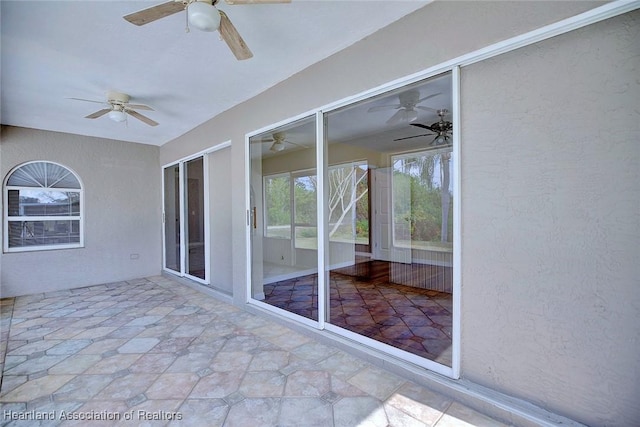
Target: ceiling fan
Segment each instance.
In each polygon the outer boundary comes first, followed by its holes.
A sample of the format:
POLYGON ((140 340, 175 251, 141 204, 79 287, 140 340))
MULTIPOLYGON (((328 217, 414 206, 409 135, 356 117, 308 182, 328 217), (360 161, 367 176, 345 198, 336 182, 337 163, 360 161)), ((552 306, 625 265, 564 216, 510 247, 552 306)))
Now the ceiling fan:
POLYGON ((303 148, 310 148, 306 146, 286 139, 286 132, 280 131, 282 132, 274 132, 271 138, 264 138, 254 142, 267 143, 272 142, 270 149, 270 151, 275 152, 281 152, 286 148, 286 144, 289 144, 303 148))
POLYGON ((368 112, 373 112, 392 109, 399 110, 385 122, 390 125, 393 125, 404 122, 411 122, 417 120, 418 116, 416 109, 419 109, 429 111, 438 111, 429 107, 417 105, 429 99, 440 95, 441 93, 432 94, 422 98, 420 98, 420 92, 416 89, 412 89, 398 94, 399 104, 376 106, 369 108, 368 112))
POLYGON ((450 143, 451 135, 453 129, 452 122, 444 120, 444 117, 450 112, 446 109, 440 109, 436 111, 440 118, 438 122, 428 125, 413 123, 409 125, 429 130, 431 133, 424 134, 401 138, 396 139, 393 141, 397 141, 426 136, 433 135, 435 134, 436 136, 429 145, 442 145, 450 143))
POLYGON ((129 101, 130 97, 126 94, 113 91, 109 91, 107 94, 107 101, 105 102, 76 98, 69 98, 69 99, 103 104, 107 104, 109 108, 105 108, 88 115, 84 118, 93 119, 98 118, 107 114, 110 119, 117 122, 121 122, 126 121, 127 116, 131 116, 151 126, 157 126, 158 123, 136 111, 137 110, 155 111, 152 108, 146 105, 138 104, 130 104, 129 101))
MULTIPOLYGON (((185 10, 187 11, 187 23, 202 31, 212 32, 218 30, 221 37, 227 44, 238 60, 250 59, 253 55, 240 35, 229 19, 226 13, 215 7, 219 0, 174 0, 124 16, 124 19, 133 24, 140 26, 185 10)), ((290 3, 292 0, 224 0, 228 5, 257 4, 290 3)))

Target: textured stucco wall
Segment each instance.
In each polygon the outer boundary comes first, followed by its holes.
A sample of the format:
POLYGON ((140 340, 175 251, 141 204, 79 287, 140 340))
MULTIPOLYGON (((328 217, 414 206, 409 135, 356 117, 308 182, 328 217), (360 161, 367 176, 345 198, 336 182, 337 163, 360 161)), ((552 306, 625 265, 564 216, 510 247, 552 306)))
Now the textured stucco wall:
POLYGON ((462 165, 463 219, 462 364, 464 377, 530 401, 590 425, 629 426, 640 423, 640 375, 638 368, 640 337, 640 11, 635 11, 462 69, 462 165))
POLYGON ((161 210, 159 154, 159 147, 13 127, 3 127, 0 145, 1 153, 0 175, 3 180, 12 168, 26 161, 37 160, 53 161, 69 167, 79 175, 84 186, 84 248, 3 254, 1 260, 0 290, 3 297, 64 289, 159 274, 161 263, 161 210), (131 254, 138 254, 138 259, 131 259, 131 254))

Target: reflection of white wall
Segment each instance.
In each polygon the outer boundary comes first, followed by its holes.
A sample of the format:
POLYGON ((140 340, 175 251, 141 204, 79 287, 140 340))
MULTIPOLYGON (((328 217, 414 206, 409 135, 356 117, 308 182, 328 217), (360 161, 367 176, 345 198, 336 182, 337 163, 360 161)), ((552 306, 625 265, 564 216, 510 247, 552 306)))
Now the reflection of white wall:
POLYGON ((83 181, 85 248, 3 254, 1 260, 0 294, 4 297, 37 293, 136 278, 159 274, 161 269, 161 187, 158 147, 21 128, 2 127, 0 175, 4 178, 10 169, 21 163, 35 159, 57 162, 75 171, 83 181))

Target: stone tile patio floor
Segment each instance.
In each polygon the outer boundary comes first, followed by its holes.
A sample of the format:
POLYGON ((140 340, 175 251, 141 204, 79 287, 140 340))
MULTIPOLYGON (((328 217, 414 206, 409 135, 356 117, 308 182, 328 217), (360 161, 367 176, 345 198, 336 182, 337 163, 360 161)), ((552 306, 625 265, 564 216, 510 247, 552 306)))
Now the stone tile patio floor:
POLYGON ((503 424, 432 391, 331 346, 324 344, 271 320, 247 312, 165 277, 158 276, 136 280, 0 300, 2 304, 0 358, 2 377, 0 396, 2 425, 13 426, 59 425, 106 426, 116 425, 263 426, 499 426, 503 424))

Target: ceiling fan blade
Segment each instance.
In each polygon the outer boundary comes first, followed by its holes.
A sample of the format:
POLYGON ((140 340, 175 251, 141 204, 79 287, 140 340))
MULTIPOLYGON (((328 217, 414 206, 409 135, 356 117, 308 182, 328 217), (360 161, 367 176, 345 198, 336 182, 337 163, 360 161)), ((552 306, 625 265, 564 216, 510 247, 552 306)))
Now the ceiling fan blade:
POLYGON ((103 109, 93 113, 86 116, 84 117, 90 119, 94 119, 102 116, 110 112, 111 110, 111 108, 106 108, 108 109, 103 109))
POLYGON ((309 147, 304 145, 287 140, 288 141, 284 141, 287 143, 303 148, 308 149, 309 147))
POLYGON ((433 108, 424 106, 416 106, 415 108, 427 111, 434 112, 438 113, 438 109, 433 108))
POLYGON ((124 19, 133 24, 140 26, 174 14, 184 10, 185 6, 182 2, 171 1, 124 16, 124 19))
POLYGON ((289 3, 292 1, 290 0, 225 0, 226 3, 230 5, 254 4, 270 4, 289 3))
POLYGON ((65 98, 67 99, 79 101, 90 102, 94 103, 107 104, 106 102, 102 101, 98 101, 85 99, 77 98, 65 98))
POLYGON ((150 111, 155 111, 154 109, 146 105, 138 104, 126 104, 127 107, 133 109, 143 110, 150 111))
POLYGON ((227 44, 238 60, 243 60, 251 58, 253 55, 240 35, 229 19, 226 13, 220 10, 221 19, 219 31, 222 38, 227 44))
POLYGON ((404 109, 400 109, 390 118, 387 120, 386 124, 390 125, 394 125, 400 123, 402 120, 402 115, 405 111, 404 109))
POLYGON ((386 110, 393 109, 397 109, 401 108, 401 104, 395 104, 393 105, 386 105, 370 107, 368 110, 368 112, 373 112, 386 110))
POLYGON ((394 139, 394 141, 399 141, 409 139, 421 137, 425 136, 434 135, 432 134, 420 134, 422 135, 418 135, 407 137, 402 138, 394 139))
POLYGON ((430 127, 432 126, 423 125, 425 124, 414 123, 410 123, 411 126, 413 126, 421 128, 426 129, 432 132, 437 132, 430 127))
POLYGON ((151 126, 156 126, 159 124, 158 123, 147 117, 141 114, 136 111, 128 109, 125 109, 125 112, 135 118, 151 126))
POLYGON ((420 99, 419 99, 417 103, 420 103, 428 99, 441 95, 441 93, 434 93, 436 94, 429 95, 420 99))

